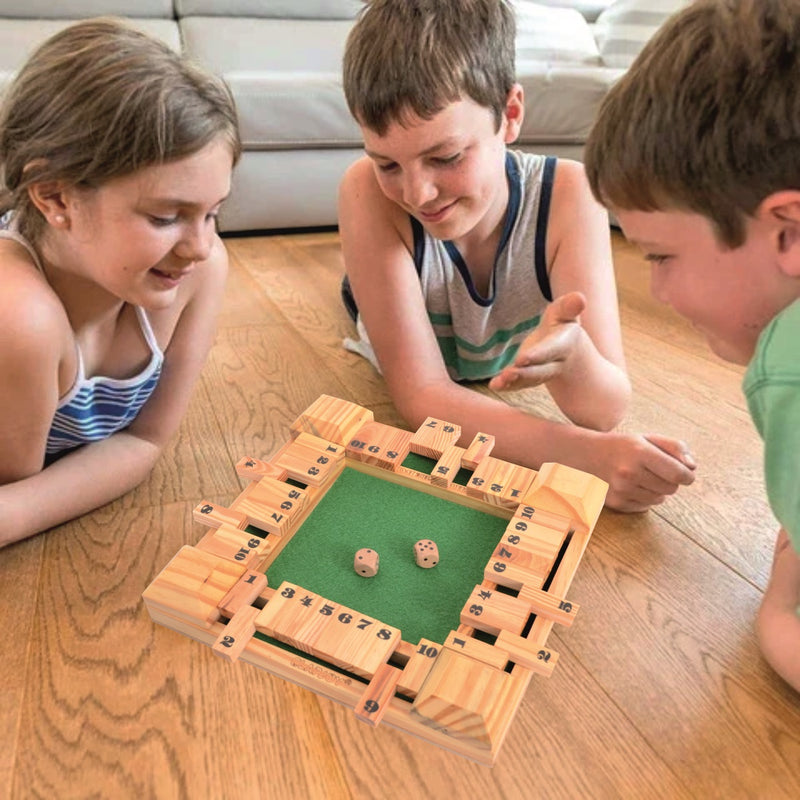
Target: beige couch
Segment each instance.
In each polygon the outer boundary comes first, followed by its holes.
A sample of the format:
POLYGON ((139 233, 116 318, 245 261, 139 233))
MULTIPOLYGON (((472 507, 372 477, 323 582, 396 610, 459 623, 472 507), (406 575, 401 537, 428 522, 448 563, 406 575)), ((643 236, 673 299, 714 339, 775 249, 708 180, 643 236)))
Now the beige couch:
MULTIPOLYGON (((223 232, 336 225, 336 189, 344 169, 362 153, 360 131, 349 115, 341 88, 340 65, 345 40, 361 3, 357 0, 61 0, 0 0, 0 81, 4 83, 36 44, 73 20, 100 14, 124 15, 227 79, 237 99, 245 151, 234 178, 234 190, 219 220, 223 232)), ((526 95, 526 118, 518 144, 523 149, 578 158, 600 101, 624 67, 606 64, 596 33, 604 29, 602 9, 632 0, 538 0, 537 4, 518 0, 518 76, 526 95)))

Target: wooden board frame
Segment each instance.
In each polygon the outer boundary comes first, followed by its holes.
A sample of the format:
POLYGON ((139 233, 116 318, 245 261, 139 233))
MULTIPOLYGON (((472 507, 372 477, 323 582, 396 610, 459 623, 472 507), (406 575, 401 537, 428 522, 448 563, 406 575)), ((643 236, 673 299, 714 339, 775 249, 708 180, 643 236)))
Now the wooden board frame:
MULTIPOLYGON (((447 422, 428 418, 415 434, 375 422, 371 412, 356 404, 323 395, 291 425, 291 439, 268 460, 242 458, 236 472, 252 481, 227 509, 205 501, 195 508, 195 519, 204 526, 204 535, 194 547, 184 546, 142 594, 152 620, 203 643, 228 660, 246 662, 351 708, 368 724, 386 723, 479 763, 493 765, 533 674, 550 675, 559 657, 545 645, 554 623, 571 624, 578 606, 564 600, 601 510, 608 486, 601 479, 559 464, 546 464, 537 472, 490 457, 491 443, 474 462, 475 447, 468 457, 473 474, 465 486, 453 482, 450 473, 467 451, 453 444, 461 430, 447 422), (508 525, 484 573, 484 580, 467 596, 459 623, 444 642, 406 642, 377 620, 369 620, 371 641, 358 639, 356 650, 338 653, 338 645, 323 645, 298 618, 320 622, 295 605, 292 620, 281 609, 294 601, 289 586, 268 587, 269 567, 335 481, 345 466, 508 519, 508 525), (431 475, 401 465, 410 450, 439 460, 431 475), (276 617, 274 636, 292 649, 254 635, 267 617, 276 617), (251 524, 260 529, 259 536, 245 530, 251 524), (553 556, 546 571, 540 565, 553 556)), ((341 608, 339 619, 349 623, 357 612, 341 608)), ((354 625, 341 626, 352 639, 354 625)))

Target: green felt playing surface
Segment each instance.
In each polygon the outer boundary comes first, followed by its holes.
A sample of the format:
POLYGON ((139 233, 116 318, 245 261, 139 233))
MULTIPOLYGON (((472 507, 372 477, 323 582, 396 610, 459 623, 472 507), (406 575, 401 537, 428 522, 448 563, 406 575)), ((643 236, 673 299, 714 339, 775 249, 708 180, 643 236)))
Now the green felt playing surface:
POLYGON ((482 581, 484 568, 501 538, 508 520, 348 468, 344 470, 267 571, 270 587, 277 588, 284 580, 401 630, 403 640, 415 644, 423 637, 440 643, 459 625, 460 612, 474 586, 482 581), (377 577, 363 578, 352 568, 356 551, 364 546, 379 552, 380 565, 377 577), (422 538, 436 541, 440 555, 440 564, 430 569, 419 568, 414 561, 413 544, 422 538))

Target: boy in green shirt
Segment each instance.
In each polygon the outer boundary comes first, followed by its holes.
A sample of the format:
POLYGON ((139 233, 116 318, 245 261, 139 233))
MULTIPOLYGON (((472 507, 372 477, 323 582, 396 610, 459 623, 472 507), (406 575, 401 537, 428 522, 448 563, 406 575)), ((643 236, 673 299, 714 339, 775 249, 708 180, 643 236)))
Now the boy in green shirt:
POLYGON ((626 236, 641 247, 652 268, 652 293, 692 322, 707 338, 712 351, 726 360, 748 366, 743 386, 752 418, 765 443, 765 475, 769 502, 780 524, 771 576, 758 617, 758 633, 764 657, 789 684, 800 691, 800 355, 800 62, 800 0, 698 0, 668 21, 605 100, 584 154, 592 192, 615 213, 626 236))

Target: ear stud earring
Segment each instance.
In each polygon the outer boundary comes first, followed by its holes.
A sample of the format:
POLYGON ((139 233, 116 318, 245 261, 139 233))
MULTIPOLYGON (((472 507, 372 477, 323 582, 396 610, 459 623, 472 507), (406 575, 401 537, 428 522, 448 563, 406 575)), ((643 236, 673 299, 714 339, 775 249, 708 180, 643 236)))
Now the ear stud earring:
POLYGON ((66 221, 66 217, 64 215, 60 214, 56 214, 54 217, 54 222, 59 225, 63 225, 66 221))

